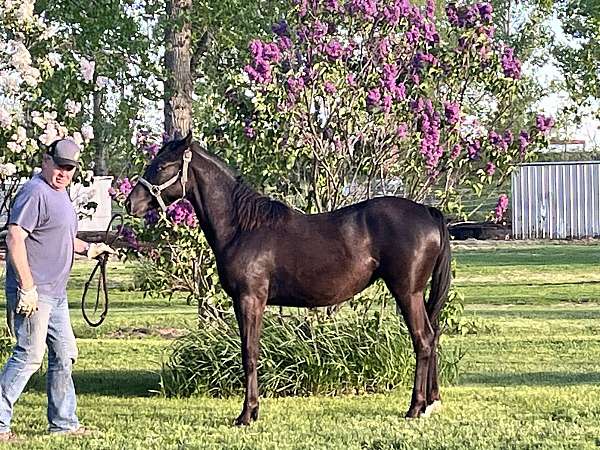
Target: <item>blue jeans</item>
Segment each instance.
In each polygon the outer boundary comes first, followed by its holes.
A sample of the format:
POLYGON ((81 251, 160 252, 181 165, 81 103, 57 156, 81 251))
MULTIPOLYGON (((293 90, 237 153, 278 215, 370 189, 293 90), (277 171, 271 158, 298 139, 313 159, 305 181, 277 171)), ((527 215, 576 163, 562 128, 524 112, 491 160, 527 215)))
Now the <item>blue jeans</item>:
POLYGON ((30 378, 40 367, 43 361, 46 345, 48 349, 47 395, 48 399, 47 415, 50 432, 61 432, 78 429, 79 423, 76 413, 76 396, 72 376, 72 366, 78 354, 74 335, 70 321, 67 299, 39 295, 38 310, 28 318, 14 313, 16 304, 16 292, 7 292, 7 312, 12 320, 16 342, 12 355, 8 360, 0 375, 0 432, 9 431, 13 410, 13 406, 21 394, 30 378))

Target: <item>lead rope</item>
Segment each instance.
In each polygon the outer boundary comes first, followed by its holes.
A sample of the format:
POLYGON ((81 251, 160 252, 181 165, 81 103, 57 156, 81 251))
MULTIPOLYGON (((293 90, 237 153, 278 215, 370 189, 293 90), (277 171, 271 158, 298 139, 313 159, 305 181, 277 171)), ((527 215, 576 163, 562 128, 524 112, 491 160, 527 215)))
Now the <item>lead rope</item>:
MULTIPOLYGON (((86 283, 85 283, 81 301, 81 306, 82 314, 87 324, 92 327, 97 327, 102 324, 105 319, 108 312, 109 300, 106 279, 106 267, 109 256, 108 253, 103 253, 96 258, 98 261, 86 283), (86 296, 90 285, 98 269, 100 270, 100 275, 98 278, 96 298, 94 309, 94 315, 97 313, 100 302, 100 291, 102 290, 104 294, 104 303, 103 310, 98 321, 94 322, 91 320, 86 312, 85 303, 86 296)), ((111 219, 106 230, 104 242, 112 246, 119 236, 123 227, 123 216, 120 214, 115 214, 111 219), (109 234, 113 223, 117 218, 120 219, 121 224, 113 238, 109 242, 109 234)))

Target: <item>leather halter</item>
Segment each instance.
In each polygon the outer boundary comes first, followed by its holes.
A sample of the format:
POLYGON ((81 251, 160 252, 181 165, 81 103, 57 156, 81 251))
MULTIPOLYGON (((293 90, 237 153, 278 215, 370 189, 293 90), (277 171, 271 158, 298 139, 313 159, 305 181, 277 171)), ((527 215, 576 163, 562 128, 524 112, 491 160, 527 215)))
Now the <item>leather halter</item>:
POLYGON ((186 197, 186 186, 188 178, 188 167, 192 157, 192 152, 188 147, 183 154, 183 164, 182 169, 179 170, 177 174, 165 182, 159 185, 152 184, 142 177, 137 180, 147 188, 152 195, 156 198, 162 210, 166 211, 168 206, 186 197), (165 204, 161 194, 164 190, 178 181, 180 179, 182 186, 182 196, 168 205, 165 204))

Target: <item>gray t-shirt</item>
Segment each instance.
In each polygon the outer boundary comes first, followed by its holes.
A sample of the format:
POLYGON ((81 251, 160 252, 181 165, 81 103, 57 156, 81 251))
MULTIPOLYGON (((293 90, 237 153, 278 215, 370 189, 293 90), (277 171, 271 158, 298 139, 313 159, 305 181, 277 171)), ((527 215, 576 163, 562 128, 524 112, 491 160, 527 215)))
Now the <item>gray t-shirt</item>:
MULTIPOLYGON (((76 214, 67 192, 54 190, 41 176, 37 175, 24 184, 16 196, 9 215, 9 224, 16 224, 29 233, 25 240, 28 262, 39 294, 61 297, 66 296, 66 287, 73 261, 74 253, 74 240, 76 236, 78 223, 76 214)), ((16 291, 18 285, 15 272, 11 264, 7 262, 6 281, 6 291, 16 291)))

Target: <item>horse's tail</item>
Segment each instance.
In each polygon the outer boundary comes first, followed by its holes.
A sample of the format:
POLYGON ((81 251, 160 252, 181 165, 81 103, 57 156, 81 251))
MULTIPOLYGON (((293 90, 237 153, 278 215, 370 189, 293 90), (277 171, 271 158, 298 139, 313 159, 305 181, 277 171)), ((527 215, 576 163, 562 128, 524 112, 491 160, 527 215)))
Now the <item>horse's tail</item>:
POLYGON ((435 328, 438 323, 440 313, 446 301, 451 281, 451 252, 448 228, 443 214, 436 208, 430 207, 430 212, 436 221, 439 227, 441 242, 440 252, 437 258, 432 275, 430 292, 428 302, 427 300, 426 308, 430 322, 435 328))

